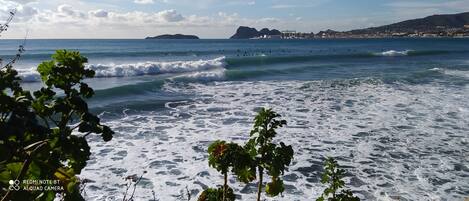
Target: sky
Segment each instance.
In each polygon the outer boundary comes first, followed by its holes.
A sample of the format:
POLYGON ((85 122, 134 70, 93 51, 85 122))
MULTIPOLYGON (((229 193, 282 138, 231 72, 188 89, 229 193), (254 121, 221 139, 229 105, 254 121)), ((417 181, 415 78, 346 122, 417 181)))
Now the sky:
POLYGON ((227 38, 235 33, 238 26, 248 26, 260 29, 265 27, 283 30, 294 30, 302 32, 317 32, 322 30, 331 29, 341 31, 378 26, 415 18, 420 18, 435 14, 448 14, 464 12, 469 12, 469 0, 287 0, 139 0, 0 0, 0 22, 7 19, 9 11, 16 8, 17 13, 7 32, 1 34, 2 38, 65 38, 141 38, 163 34, 195 34, 202 38, 227 38))

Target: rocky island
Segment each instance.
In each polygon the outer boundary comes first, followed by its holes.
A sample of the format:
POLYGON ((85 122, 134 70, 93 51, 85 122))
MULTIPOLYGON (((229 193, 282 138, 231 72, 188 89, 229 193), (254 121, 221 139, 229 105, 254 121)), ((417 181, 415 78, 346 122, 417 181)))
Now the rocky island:
POLYGON ((244 26, 240 26, 237 30, 236 33, 229 39, 243 39, 262 38, 275 38, 278 37, 279 39, 282 33, 279 31, 275 29, 269 30, 268 28, 264 28, 259 31, 257 29, 249 27, 244 26))
POLYGON ((201 39, 197 36, 193 35, 174 34, 175 35, 167 34, 162 35, 152 37, 148 37, 144 39, 201 39))

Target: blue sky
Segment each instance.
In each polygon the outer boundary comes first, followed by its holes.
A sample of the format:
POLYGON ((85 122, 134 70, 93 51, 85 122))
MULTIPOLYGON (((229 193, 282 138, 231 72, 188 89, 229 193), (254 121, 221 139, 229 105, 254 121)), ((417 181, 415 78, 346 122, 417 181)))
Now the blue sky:
POLYGON ((267 27, 283 30, 287 29, 305 32, 315 32, 326 29, 345 30, 383 25, 408 19, 423 17, 434 14, 456 13, 469 11, 469 0, 291 0, 287 1, 283 0, 13 0, 0 0, 0 17, 4 18, 9 9, 16 8, 18 13, 9 32, 3 35, 4 38, 21 38, 28 32, 28 38, 142 38, 146 36, 171 33, 196 34, 203 38, 226 38, 233 34, 237 27, 241 25, 259 28, 267 27))

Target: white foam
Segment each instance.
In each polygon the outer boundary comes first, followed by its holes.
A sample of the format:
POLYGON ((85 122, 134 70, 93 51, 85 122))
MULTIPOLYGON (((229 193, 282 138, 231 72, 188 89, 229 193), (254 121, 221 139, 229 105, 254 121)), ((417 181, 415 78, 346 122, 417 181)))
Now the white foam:
POLYGON ((226 64, 225 61, 225 57, 215 58, 217 59, 208 60, 186 61, 160 62, 147 62, 132 64, 98 64, 88 65, 89 69, 95 70, 96 74, 96 77, 125 77, 146 75, 150 75, 170 73, 180 73, 201 71, 208 70, 216 68, 224 68, 226 64))
MULTIPOLYGON (((159 62, 144 62, 129 64, 90 64, 86 67, 95 71, 95 77, 127 77, 147 75, 166 74, 194 73, 193 78, 198 76, 203 79, 204 71, 213 71, 214 70, 223 71, 226 65, 225 61, 225 57, 219 57, 219 58, 207 60, 185 61, 159 62)), ((34 67, 30 69, 19 69, 18 71, 20 76, 24 82, 35 82, 40 81, 40 75, 34 67)), ((205 75, 209 76, 210 72, 206 72, 205 75)))
POLYGON ((447 69, 443 71, 444 74, 452 76, 460 77, 469 79, 469 71, 453 70, 449 70, 447 69))
POLYGON ((407 56, 410 51, 411 53, 411 50, 400 51, 392 50, 388 50, 390 51, 379 52, 381 53, 376 53, 373 55, 378 56, 407 56))
POLYGON ((441 68, 433 68, 428 70, 433 71, 435 71, 446 75, 458 77, 465 78, 469 79, 469 71, 457 70, 441 68))
POLYGON ((212 81, 216 81, 225 80, 226 76, 225 75, 225 71, 227 71, 223 68, 217 68, 219 69, 215 69, 207 71, 201 71, 189 73, 177 76, 173 78, 170 79, 173 80, 180 80, 199 81, 207 81, 205 82, 212 81))
MULTIPOLYGON (((360 84, 339 85, 333 81, 304 82, 298 81, 259 81, 255 82, 224 82, 176 84, 170 82, 165 85, 164 90, 188 94, 195 97, 192 101, 168 103, 166 111, 139 112, 106 122, 116 131, 115 139, 107 143, 90 139, 93 155, 81 176, 96 181, 85 186, 86 200, 122 199, 123 188, 123 177, 133 174, 139 174, 144 170, 149 171, 144 176, 147 184, 137 187, 136 200, 152 200, 152 189, 159 200, 174 200, 185 189, 201 191, 203 185, 213 187, 222 183, 222 176, 208 165, 206 152, 209 142, 219 139, 244 143, 249 134, 257 107, 272 106, 288 121, 288 126, 279 130, 278 139, 294 146, 295 154, 293 163, 286 174, 291 176, 285 182, 287 188, 281 200, 314 200, 325 187, 319 183, 323 156, 339 157, 340 165, 348 167, 347 171, 363 182, 354 186, 347 184, 364 200, 422 200, 460 200, 469 189, 467 172, 454 170, 455 166, 468 164, 468 148, 469 112, 459 108, 469 108, 469 88, 448 89, 437 84, 413 85, 364 82, 360 84)), ((242 196, 240 200, 255 200, 255 193, 241 193, 242 188, 246 190, 244 183, 234 182, 229 184, 242 196)), ((255 191, 255 186, 248 189, 255 191)))
POLYGON ((37 82, 41 80, 40 74, 37 72, 35 68, 32 68, 28 69, 17 69, 18 74, 22 81, 25 82, 37 82))

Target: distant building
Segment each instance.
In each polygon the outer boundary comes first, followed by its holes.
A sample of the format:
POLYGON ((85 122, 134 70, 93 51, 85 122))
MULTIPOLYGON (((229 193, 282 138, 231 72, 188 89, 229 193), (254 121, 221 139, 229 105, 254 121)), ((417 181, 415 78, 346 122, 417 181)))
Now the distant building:
POLYGON ((467 24, 465 25, 464 26, 465 29, 469 29, 469 24, 467 24))
POLYGON ((281 39, 282 38, 281 35, 265 35, 264 34, 263 39, 281 39))
POLYGON ((282 39, 282 35, 262 35, 262 36, 251 38, 252 39, 282 39))
POLYGON ((438 37, 438 34, 432 33, 425 33, 424 32, 423 37, 438 37))
POLYGON ((403 32, 400 32, 396 33, 392 33, 392 36, 395 37, 404 37, 409 35, 409 33, 403 32))
POLYGON ((291 39, 295 38, 296 32, 297 31, 291 30, 284 30, 286 31, 282 31, 282 38, 285 39, 291 39))

